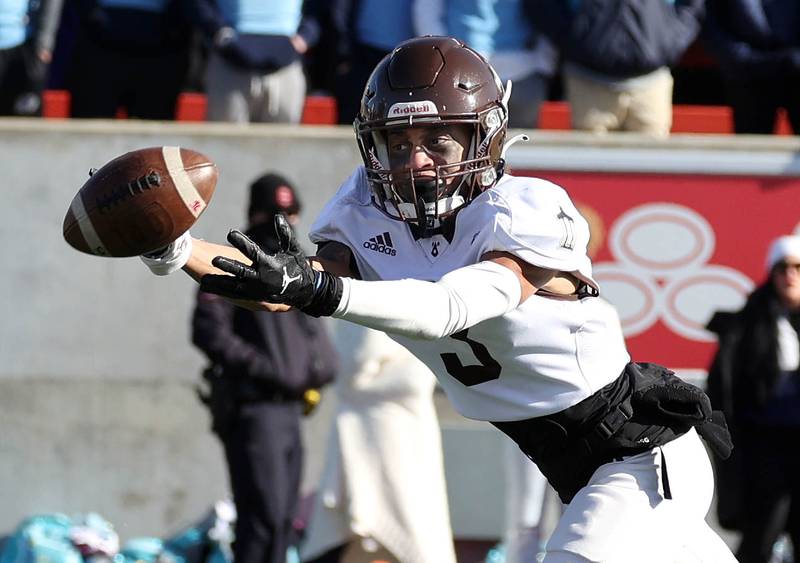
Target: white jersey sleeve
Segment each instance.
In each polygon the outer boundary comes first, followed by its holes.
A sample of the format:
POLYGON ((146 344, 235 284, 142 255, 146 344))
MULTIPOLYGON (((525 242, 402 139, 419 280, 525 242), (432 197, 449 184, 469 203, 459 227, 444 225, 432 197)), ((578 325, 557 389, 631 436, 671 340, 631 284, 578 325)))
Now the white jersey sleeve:
POLYGON ((343 297, 333 316, 354 322, 372 328, 413 338, 436 339, 451 335, 490 318, 505 314, 519 305, 521 297, 521 286, 516 274, 504 266, 488 261, 484 261, 457 269, 447 274, 435 283, 412 279, 366 282, 343 278, 343 297))
POLYGON ((473 221, 483 221, 493 225, 491 235, 484 239, 485 251, 496 250, 510 253, 535 266, 572 273, 596 289, 597 285, 592 276, 591 262, 586 252, 590 236, 588 224, 576 208, 564 189, 548 181, 535 178, 506 176, 492 189, 485 194, 489 199, 489 205, 476 206, 476 210, 491 214, 491 218, 476 217, 473 221))

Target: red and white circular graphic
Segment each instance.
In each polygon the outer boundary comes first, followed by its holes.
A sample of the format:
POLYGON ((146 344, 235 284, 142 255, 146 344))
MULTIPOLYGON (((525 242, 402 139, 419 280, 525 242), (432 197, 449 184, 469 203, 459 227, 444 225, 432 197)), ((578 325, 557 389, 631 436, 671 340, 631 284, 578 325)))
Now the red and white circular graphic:
POLYGON ((636 207, 622 215, 612 226, 609 238, 610 250, 618 260, 632 270, 664 279, 684 275, 703 266, 713 254, 715 247, 715 235, 709 223, 699 214, 690 208, 669 203, 653 203, 636 207))

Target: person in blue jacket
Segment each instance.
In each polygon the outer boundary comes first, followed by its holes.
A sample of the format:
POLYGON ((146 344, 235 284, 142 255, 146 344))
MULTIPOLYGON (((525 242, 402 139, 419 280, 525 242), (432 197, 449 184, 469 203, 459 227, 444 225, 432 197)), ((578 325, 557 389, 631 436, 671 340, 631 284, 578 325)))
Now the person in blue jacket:
POLYGON ((509 101, 509 128, 537 128, 541 104, 547 99, 550 83, 558 62, 558 54, 551 41, 536 29, 536 22, 526 10, 523 0, 415 0, 414 5, 414 24, 419 35, 449 35, 460 39, 487 58, 497 72, 504 84, 510 80, 512 85, 509 101))
POLYGON ((320 32, 319 25, 314 13, 315 3, 301 0, 195 0, 200 27, 211 42, 205 80, 208 98, 208 119, 212 121, 291 123, 301 122, 307 86, 303 65, 303 55, 317 42, 320 32))
POLYGON ((412 17, 412 0, 330 0, 329 4, 330 16, 335 30, 336 60, 334 87, 338 111, 338 120, 340 124, 352 125, 360 107, 360 100, 368 78, 377 63, 398 44, 417 35, 412 17))
POLYGON ((48 66, 51 60, 63 0, 0 0, 0 115, 29 116, 42 115, 41 93, 46 81, 48 66))

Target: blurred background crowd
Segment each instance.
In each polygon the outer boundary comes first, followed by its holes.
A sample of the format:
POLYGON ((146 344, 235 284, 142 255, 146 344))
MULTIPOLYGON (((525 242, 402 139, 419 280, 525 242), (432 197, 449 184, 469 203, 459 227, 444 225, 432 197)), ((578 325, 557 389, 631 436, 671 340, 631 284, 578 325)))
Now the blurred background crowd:
POLYGON ((299 123, 352 123, 366 77, 377 62, 398 43, 415 35, 444 34, 458 37, 490 59, 503 80, 513 80, 512 127, 574 128, 598 132, 625 130, 663 136, 672 131, 693 132, 788 133, 799 126, 797 87, 800 74, 800 7, 793 0, 661 0, 652 2, 575 0, 0 0, 0 114, 86 117, 299 123))

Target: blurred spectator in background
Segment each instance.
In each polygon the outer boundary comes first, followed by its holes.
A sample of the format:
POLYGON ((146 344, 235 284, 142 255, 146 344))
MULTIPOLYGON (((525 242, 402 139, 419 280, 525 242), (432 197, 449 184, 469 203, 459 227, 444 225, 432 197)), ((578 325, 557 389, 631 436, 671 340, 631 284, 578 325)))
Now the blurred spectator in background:
POLYGON ((487 58, 497 72, 504 84, 511 79, 512 87, 509 102, 509 128, 537 128, 540 105, 547 97, 550 82, 557 65, 557 54, 551 42, 541 34, 536 31, 521 0, 414 0, 415 29, 419 35, 448 35, 461 40, 487 58))
POLYGON ((300 0, 195 0, 202 27, 212 44, 208 59, 205 83, 208 97, 208 119, 212 121, 282 123, 297 123, 301 121, 306 93, 306 79, 303 67, 303 56, 319 37, 319 25, 314 15, 314 3, 300 0))
POLYGON ((51 60, 63 0, 0 0, 0 115, 13 116, 40 116, 42 108, 41 94, 46 82, 48 66, 51 60))
POLYGON ((735 455, 725 462, 717 461, 719 503, 723 509, 719 520, 725 527, 741 529, 742 539, 736 558, 743 563, 766 563, 770 560, 773 545, 784 530, 788 531, 794 546, 794 561, 800 561, 800 520, 797 516, 800 505, 800 462, 795 449, 800 441, 800 268, 800 235, 779 237, 769 247, 766 263, 769 278, 750 295, 743 309, 737 313, 717 312, 708 327, 719 336, 719 348, 708 375, 708 393, 714 407, 724 411, 735 445, 735 455))
POLYGON ((335 93, 338 110, 338 120, 340 124, 352 125, 357 114, 367 80, 377 63, 399 43, 416 35, 412 20, 412 0, 331 0, 332 20, 336 28, 338 60, 335 93))
POLYGON ((177 98, 184 84, 188 63, 192 27, 190 21, 191 15, 188 0, 73 0, 79 21, 67 77, 68 88, 71 94, 71 116, 79 118, 114 118, 120 107, 124 107, 128 117, 141 119, 174 120, 177 98))
POLYGON ((455 563, 447 500, 440 430, 432 397, 436 381, 430 371, 407 351, 382 333, 340 320, 335 331, 335 341, 343 359, 343 368, 336 384, 338 403, 329 439, 324 474, 315 498, 306 539, 300 551, 304 561, 321 563, 389 561, 403 563, 455 563))
MULTIPOLYGON (((223 443, 237 515, 233 550, 236 563, 285 563, 288 549, 296 540, 293 523, 297 508, 303 458, 300 424, 305 405, 314 405, 312 392, 332 380, 337 369, 336 354, 322 321, 295 310, 280 314, 252 311, 236 306, 219 296, 199 292, 192 323, 194 344, 204 352, 211 363, 205 374, 210 384, 210 394, 205 398, 211 409, 214 429, 223 443)), ((273 222, 276 213, 284 213, 294 222, 301 208, 294 189, 286 179, 275 174, 266 174, 252 183, 248 217, 248 235, 266 250, 276 251, 278 245, 273 222)))
POLYGON ((338 38, 336 27, 333 20, 333 12, 336 2, 331 0, 316 0, 311 11, 319 25, 320 33, 316 44, 310 47, 304 58, 304 66, 307 83, 307 94, 311 96, 317 95, 333 97, 335 89, 336 69, 339 60, 337 52, 338 38))
POLYGON ((777 108, 785 108, 795 134, 800 133, 800 4, 795 0, 709 0, 708 17, 705 34, 707 48, 717 58, 724 77, 728 97, 734 113, 734 128, 737 133, 768 134, 774 133, 777 108))
POLYGON ((669 68, 676 64, 699 32, 704 14, 704 0, 623 0, 612 2, 601 0, 525 0, 538 28, 552 40, 563 54, 566 97, 570 105, 573 128, 602 133, 619 130, 640 132, 659 137, 668 136, 671 127, 673 79, 669 68))

